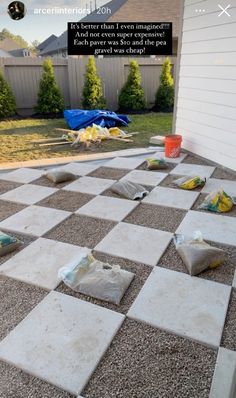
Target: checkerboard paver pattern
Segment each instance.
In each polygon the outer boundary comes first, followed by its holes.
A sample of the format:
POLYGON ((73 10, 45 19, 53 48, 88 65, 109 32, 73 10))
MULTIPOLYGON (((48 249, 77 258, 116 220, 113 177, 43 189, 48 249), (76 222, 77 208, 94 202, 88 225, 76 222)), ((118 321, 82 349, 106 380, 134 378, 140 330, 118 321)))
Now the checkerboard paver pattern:
MULTIPOLYGON (((236 286, 236 278, 223 278, 218 270, 214 270, 218 277, 209 281, 201 274, 194 278, 184 273, 179 265, 175 268, 173 259, 170 267, 162 262, 169 260, 165 253, 172 253, 172 239, 174 231, 190 235, 197 229, 202 231, 204 239, 213 241, 215 245, 229 245, 236 256, 236 218, 200 212, 193 207, 200 195, 222 187, 229 193, 235 194, 236 177, 229 180, 212 177, 216 167, 209 162, 202 165, 185 162, 186 155, 184 154, 166 171, 147 171, 141 168, 145 157, 115 158, 101 165, 90 163, 71 163, 61 167, 76 174, 76 180, 65 185, 45 187, 35 183, 46 171, 41 169, 22 169, 0 174, 0 198, 6 210, 6 216, 2 215, 0 230, 35 239, 26 248, 1 261, 0 271, 3 287, 20 283, 19 295, 24 288, 26 296, 28 287, 45 291, 38 305, 12 327, 0 342, 0 359, 44 381, 43 389, 52 384, 59 389, 62 397, 81 395, 85 398, 93 398, 84 387, 90 380, 96 366, 103 362, 102 358, 122 324, 125 317, 135 319, 136 324, 149 324, 156 330, 160 329, 170 334, 182 337, 217 350, 230 338, 230 327, 227 328, 227 339, 223 340, 227 310, 233 313, 234 300, 230 299, 236 286), (57 278, 58 268, 75 258, 84 248, 86 239, 73 237, 70 242, 70 233, 84 234, 91 222, 92 237, 88 248, 101 259, 112 258, 112 263, 122 264, 122 268, 129 270, 130 265, 139 271, 136 275, 142 282, 131 285, 125 303, 125 310, 112 306, 112 312, 104 302, 91 300, 87 297, 62 288, 57 278), (115 199, 107 193, 118 177, 140 183, 149 187, 150 192, 142 201, 132 202, 123 198, 115 199), (209 181, 203 189, 187 193, 163 183, 172 175, 192 175, 197 173, 209 181), (176 211, 183 211, 183 216, 173 222, 175 231, 163 222, 163 214, 160 230, 157 223, 151 223, 151 213, 166 211, 167 218, 175 217, 176 211), (28 192, 32 192, 32 197, 27 200, 22 199, 28 192), (145 224, 139 211, 146 211, 145 224), (132 214, 140 215, 135 222, 132 214), (104 175, 106 167, 111 177, 104 175), (87 325, 83 324, 85 313, 87 325)), ((31 392, 29 383, 25 387, 30 397, 31 392)), ((208 380, 207 390, 209 396, 211 380, 208 380)), ((129 398, 140 396, 133 392, 129 398)), ((116 350, 115 346, 111 345, 110 350, 116 350)), ((9 310, 14 315, 14 307, 9 310)), ((160 157, 161 153, 157 152, 156 156, 160 157)))

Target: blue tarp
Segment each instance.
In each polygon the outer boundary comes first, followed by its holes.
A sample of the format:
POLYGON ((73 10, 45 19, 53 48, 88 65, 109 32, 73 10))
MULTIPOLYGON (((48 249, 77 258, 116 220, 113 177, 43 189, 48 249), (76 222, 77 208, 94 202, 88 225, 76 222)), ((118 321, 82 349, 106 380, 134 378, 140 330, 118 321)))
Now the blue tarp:
POLYGON ((91 126, 95 124, 100 126, 109 128, 119 126, 126 126, 132 121, 125 115, 118 115, 114 112, 101 110, 94 110, 90 111, 86 110, 82 110, 76 109, 78 110, 64 110, 64 117, 70 129, 75 130, 79 130, 91 126))

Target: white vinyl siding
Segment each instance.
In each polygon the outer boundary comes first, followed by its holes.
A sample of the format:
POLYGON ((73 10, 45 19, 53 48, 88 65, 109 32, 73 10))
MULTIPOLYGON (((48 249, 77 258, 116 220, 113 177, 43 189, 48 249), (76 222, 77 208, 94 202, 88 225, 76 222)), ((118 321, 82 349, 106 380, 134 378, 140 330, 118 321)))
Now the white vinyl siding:
MULTIPOLYGON (((221 11, 216 0, 185 0, 179 75, 175 129, 175 133, 183 135, 183 148, 221 164, 236 171, 236 0, 231 0, 231 8, 227 11, 231 14, 230 18, 225 15, 218 17, 221 11), (196 12, 196 9, 205 9, 204 13, 196 12)), ((226 7, 229 2, 221 1, 222 6, 226 7)))

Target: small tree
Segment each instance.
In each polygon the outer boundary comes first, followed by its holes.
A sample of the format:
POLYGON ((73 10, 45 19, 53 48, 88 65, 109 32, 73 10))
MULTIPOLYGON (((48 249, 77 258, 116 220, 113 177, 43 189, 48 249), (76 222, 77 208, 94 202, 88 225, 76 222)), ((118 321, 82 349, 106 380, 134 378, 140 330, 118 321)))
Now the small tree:
POLYGON ((129 73, 128 78, 126 82, 121 90, 119 97, 119 108, 124 111, 141 111, 146 109, 146 103, 144 91, 141 85, 141 75, 139 67, 138 62, 132 59, 129 66, 129 73))
POLYGON ((12 116, 16 114, 16 103, 15 98, 11 89, 11 88, 5 79, 4 79, 2 71, 0 69, 0 118, 4 118, 12 116))
POLYGON ((82 104, 85 109, 105 109, 106 107, 106 101, 103 95, 103 92, 101 80, 97 73, 96 65, 95 60, 93 56, 89 56, 88 63, 86 67, 85 81, 84 84, 83 93, 82 104))
POLYGON ((166 112, 171 112, 173 111, 174 101, 174 80, 171 73, 171 68, 172 70, 170 59, 166 58, 163 65, 161 74, 160 79, 160 85, 157 91, 155 105, 155 107, 157 111, 166 112))
POLYGON ((50 59, 46 59, 43 64, 43 72, 39 87, 38 98, 36 109, 37 112, 45 114, 54 113, 61 113, 64 109, 64 102, 62 94, 56 80, 54 72, 53 67, 52 61, 50 59))

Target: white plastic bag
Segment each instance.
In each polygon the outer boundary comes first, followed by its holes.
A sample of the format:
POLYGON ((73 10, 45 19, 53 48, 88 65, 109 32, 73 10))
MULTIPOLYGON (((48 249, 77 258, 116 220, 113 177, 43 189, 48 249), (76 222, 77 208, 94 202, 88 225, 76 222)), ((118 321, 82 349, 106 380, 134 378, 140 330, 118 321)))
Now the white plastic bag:
POLYGON ((92 254, 82 257, 77 265, 71 263, 71 266, 60 269, 58 274, 59 278, 63 280, 66 285, 78 292, 95 298, 113 303, 118 305, 127 289, 134 278, 134 274, 130 272, 121 269, 119 265, 112 266, 101 262, 94 259, 92 254))

